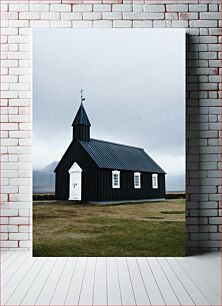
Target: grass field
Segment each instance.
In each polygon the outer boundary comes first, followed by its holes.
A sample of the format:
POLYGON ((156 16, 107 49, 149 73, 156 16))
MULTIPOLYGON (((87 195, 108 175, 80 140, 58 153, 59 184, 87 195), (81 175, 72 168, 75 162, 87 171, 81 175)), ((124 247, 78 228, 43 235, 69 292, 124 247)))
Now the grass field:
POLYGON ((85 204, 71 204, 67 202, 61 203, 51 201, 39 202, 34 202, 33 209, 33 255, 36 256, 141 256, 184 256, 185 226, 185 199, 177 199, 175 200, 167 200, 163 202, 152 202, 140 204, 131 204, 104 206, 85 204))

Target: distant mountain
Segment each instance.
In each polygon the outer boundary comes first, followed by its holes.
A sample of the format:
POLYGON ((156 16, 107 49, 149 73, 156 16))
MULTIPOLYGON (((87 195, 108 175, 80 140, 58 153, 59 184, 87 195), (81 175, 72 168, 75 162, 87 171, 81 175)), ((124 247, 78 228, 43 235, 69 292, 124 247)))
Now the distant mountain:
POLYGON ((54 171, 58 163, 59 162, 55 161, 51 163, 46 166, 40 170, 42 171, 40 172, 49 173, 54 173, 54 171))
POLYGON ((55 191, 55 175, 54 170, 56 167, 58 163, 56 160, 45 167, 39 170, 33 170, 33 193, 54 193, 55 191))

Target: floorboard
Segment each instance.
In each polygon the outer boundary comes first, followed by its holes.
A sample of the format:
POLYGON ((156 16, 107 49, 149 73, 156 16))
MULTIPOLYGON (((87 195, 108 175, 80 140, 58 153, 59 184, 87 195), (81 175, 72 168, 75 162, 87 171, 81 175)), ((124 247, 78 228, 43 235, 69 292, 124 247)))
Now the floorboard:
POLYGON ((76 266, 77 260, 76 258, 68 258, 62 274, 57 284, 57 286, 55 290, 51 300, 50 305, 64 305, 67 295, 71 281, 74 271, 76 266))
POLYGON ((2 271, 1 272, 3 276, 4 282, 1 283, 1 291, 5 285, 6 286, 8 282, 10 282, 13 277, 17 274, 20 273, 21 269, 23 269, 25 265, 27 260, 31 262, 32 261, 33 263, 33 260, 23 255, 16 261, 16 266, 15 264, 10 266, 7 270, 6 273, 2 271))
POLYGON ((13 266, 17 264, 16 262, 22 255, 22 253, 20 252, 16 252, 18 253, 14 256, 10 256, 5 262, 3 266, 2 264, 2 271, 0 272, 5 273, 6 273, 7 269, 11 267, 13 264, 13 266))
POLYGON ((106 268, 107 270, 106 258, 100 257, 102 258, 97 258, 95 270, 94 290, 93 293, 93 305, 106 305, 108 304, 107 297, 107 273, 106 268))
POLYGON ((221 254, 217 256, 216 257, 214 252, 210 253, 208 253, 208 256, 201 255, 196 257, 201 263, 203 266, 205 262, 205 266, 210 266, 213 273, 217 274, 218 272, 218 265, 221 265, 221 256, 222 256, 221 254))
MULTIPOLYGON (((52 298, 60 278, 64 268, 67 259, 61 258, 56 258, 56 265, 55 265, 50 273, 46 283, 44 285, 36 301, 35 305, 50 305, 51 301, 52 298)), ((51 258, 49 260, 51 261, 55 259, 51 258)))
POLYGON ((166 304, 173 305, 178 305, 180 304, 173 287, 172 286, 169 282, 164 272, 161 268, 156 258, 147 258, 147 261, 153 273, 157 283, 158 283, 159 287, 166 304))
POLYGON ((187 291, 180 280, 174 272, 171 267, 168 263, 165 258, 160 258, 158 259, 157 259, 159 263, 161 268, 165 275, 167 279, 174 291, 177 298, 181 305, 195 305, 194 300, 193 302, 192 298, 187 291))
POLYGON ((121 298, 123 306, 124 305, 136 305, 135 294, 133 289, 127 264, 126 258, 122 257, 120 257, 118 258, 117 259, 118 275, 120 286, 121 298))
POLYGON ((191 264, 192 268, 193 269, 201 275, 201 277, 205 279, 209 284, 211 286, 220 294, 220 288, 221 290, 220 282, 220 280, 221 282, 219 273, 217 273, 211 270, 206 264, 203 270, 203 265, 201 261, 202 260, 197 260, 194 258, 190 257, 188 262, 191 264))
POLYGON ((121 296, 119 279, 118 275, 117 262, 117 258, 115 257, 110 257, 108 258, 107 259, 107 297, 108 305, 122 305, 121 296))
POLYGON ((10 299, 7 299, 6 305, 20 305, 20 304, 28 291, 30 287, 34 281, 38 274, 46 263, 47 263, 47 260, 44 258, 38 258, 34 264, 31 267, 28 272, 24 276, 18 284, 15 289, 11 294, 9 298, 10 299))
POLYGON ((1 252, 0 250, 0 262, 3 263, 6 259, 7 261, 7 257, 8 259, 11 255, 12 257, 14 253, 13 252, 5 251, 1 252))
POLYGON ((135 297, 136 303, 138 305, 150 305, 150 301, 148 295, 147 290, 145 286, 144 281, 142 277, 139 269, 137 263, 136 258, 128 258, 126 259, 129 272, 130 278, 132 285, 135 297))
POLYGON ((197 273, 193 267, 191 267, 190 263, 181 258, 180 260, 176 259, 181 268, 183 269, 185 273, 189 274, 192 279, 196 284, 196 285, 200 291, 210 304, 215 305, 219 305, 220 303, 220 297, 216 292, 216 290, 209 285, 201 276, 200 272, 197 273))
POLYGON ((151 305, 164 305, 166 304, 163 297, 158 284, 155 279, 152 271, 146 260, 146 258, 142 257, 138 258, 137 259, 137 263, 142 277, 147 290, 147 291, 151 305))
POLYGON ((93 294, 95 275, 95 270, 97 258, 95 258, 91 257, 93 258, 88 258, 84 277, 80 294, 79 303, 77 304, 82 305, 92 305, 93 303, 93 294))
POLYGON ((44 286, 47 282, 50 275, 56 263, 56 257, 55 259, 49 260, 47 260, 42 268, 36 276, 30 287, 28 291, 22 300, 20 304, 23 305, 35 305, 38 298, 44 286))
POLYGON ((87 258, 77 258, 77 262, 73 272, 70 284, 68 290, 65 302, 64 304, 67 305, 78 305, 79 300, 85 272, 86 268, 87 260, 87 258))
POLYGON ((25 252, 8 251, 1 254, 1 298, 0 305, 82 305, 107 305, 111 306, 116 305, 209 305, 221 305, 221 253, 213 253, 195 256, 178 258, 171 257, 167 258, 123 257, 77 258, 32 258, 31 253, 25 252))
POLYGON ((167 260, 175 274, 178 275, 181 281, 184 285, 187 291, 196 305, 209 305, 209 303, 197 286, 190 276, 184 271, 175 258, 167 258, 167 260))

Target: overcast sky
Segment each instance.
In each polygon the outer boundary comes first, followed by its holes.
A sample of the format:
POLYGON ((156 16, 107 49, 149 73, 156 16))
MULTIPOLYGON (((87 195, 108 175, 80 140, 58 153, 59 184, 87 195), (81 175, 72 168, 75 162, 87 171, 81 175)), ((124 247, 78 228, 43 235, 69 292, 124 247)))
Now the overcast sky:
POLYGON ((179 176, 184 182, 185 164, 185 32, 180 29, 82 29, 77 30, 53 29, 33 29, 33 87, 34 91, 33 102, 34 107, 33 120, 34 129, 33 136, 33 168, 41 168, 54 161, 59 161, 72 139, 72 129, 71 125, 80 104, 80 89, 83 88, 86 100, 84 105, 91 123, 91 137, 141 147, 167 172, 167 179, 176 191, 183 187, 178 181, 179 176))

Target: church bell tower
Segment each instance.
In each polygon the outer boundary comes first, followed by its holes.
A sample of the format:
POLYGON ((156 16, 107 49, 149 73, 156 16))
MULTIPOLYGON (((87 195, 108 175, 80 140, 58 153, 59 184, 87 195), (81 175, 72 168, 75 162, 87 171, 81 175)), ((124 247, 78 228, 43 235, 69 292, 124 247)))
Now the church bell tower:
POLYGON ((72 124, 73 128, 73 140, 76 141, 80 140, 85 141, 89 141, 90 139, 90 127, 91 125, 87 115, 85 109, 83 105, 83 100, 84 102, 85 98, 83 98, 83 91, 81 88, 81 103, 77 113, 74 120, 72 124))

